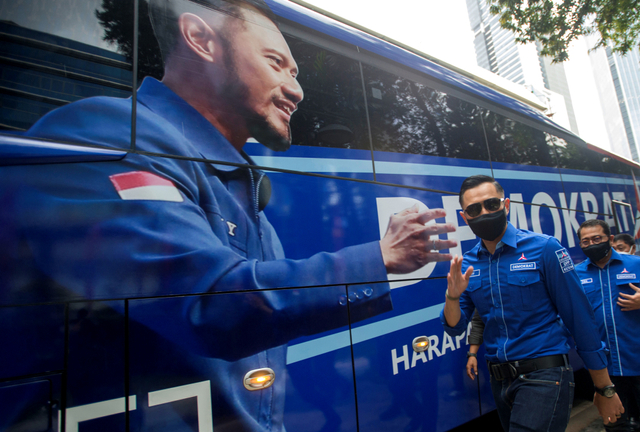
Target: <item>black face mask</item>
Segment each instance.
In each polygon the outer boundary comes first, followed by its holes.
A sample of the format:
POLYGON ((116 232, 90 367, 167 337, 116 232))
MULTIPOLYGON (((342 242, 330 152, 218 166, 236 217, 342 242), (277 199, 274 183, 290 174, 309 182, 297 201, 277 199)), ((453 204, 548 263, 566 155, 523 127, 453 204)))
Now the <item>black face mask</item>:
POLYGON ((482 215, 472 219, 467 219, 467 223, 474 234, 483 240, 492 241, 499 237, 503 232, 507 223, 507 214, 505 210, 503 210, 488 214, 482 215))
POLYGON ((610 242, 602 242, 598 244, 593 244, 581 249, 584 253, 591 261, 595 263, 599 261, 605 257, 609 252, 611 248, 610 242))

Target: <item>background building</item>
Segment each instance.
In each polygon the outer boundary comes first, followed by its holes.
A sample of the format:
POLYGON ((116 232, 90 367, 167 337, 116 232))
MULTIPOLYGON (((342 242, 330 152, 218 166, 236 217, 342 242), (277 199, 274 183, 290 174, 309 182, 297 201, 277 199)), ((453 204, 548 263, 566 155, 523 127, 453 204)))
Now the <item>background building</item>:
POLYGON ((513 33, 500 27, 498 17, 491 14, 486 0, 466 0, 469 19, 474 35, 474 46, 479 66, 515 83, 525 86, 547 106, 547 113, 555 121, 592 144, 606 149, 639 162, 640 126, 640 56, 637 49, 623 57, 606 48, 591 50, 598 40, 594 37, 581 39, 571 47, 570 60, 564 63, 552 63, 550 58, 541 56, 539 46, 535 44, 517 44, 513 33))

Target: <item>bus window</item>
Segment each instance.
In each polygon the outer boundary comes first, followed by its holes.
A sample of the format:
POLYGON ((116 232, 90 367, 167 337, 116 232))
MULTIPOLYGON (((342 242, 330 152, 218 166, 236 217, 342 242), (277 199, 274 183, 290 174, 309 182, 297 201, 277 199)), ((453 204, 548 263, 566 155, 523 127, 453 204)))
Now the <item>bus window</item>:
POLYGON ((489 111, 483 117, 492 162, 549 167, 557 167, 556 159, 552 148, 546 140, 544 132, 495 113, 489 111))
POLYGON ((0 113, 0 130, 9 133, 20 133, 28 129, 45 114, 52 110, 86 97, 99 96, 127 97, 131 95, 132 79, 131 47, 128 52, 122 51, 122 45, 112 43, 133 34, 133 0, 117 1, 118 17, 96 16, 104 12, 101 0, 93 0, 80 2, 69 0, 46 2, 28 0, 19 2, 3 2, 0 12, 0 37, 2 41, 2 73, 0 84, 3 89, 0 99, 3 108, 0 113))
POLYGON ((480 109, 476 106, 444 93, 431 89, 425 85, 367 65, 363 65, 374 150, 380 151, 477 160, 488 160, 488 155, 480 117, 480 109))
POLYGON ((602 164, 602 168, 604 172, 612 174, 630 175, 631 171, 629 166, 618 160, 610 156, 601 155, 602 164))
POLYGON ((545 133, 547 142, 554 147, 558 160, 558 165, 560 169, 570 169, 599 172, 602 171, 599 154, 591 151, 585 147, 572 142, 568 142, 565 140, 549 134, 545 133))
POLYGON ((299 70, 297 79, 304 92, 304 100, 298 105, 298 109, 291 119, 292 144, 296 145, 370 150, 370 143, 366 120, 366 113, 358 62, 320 47, 290 36, 285 37, 299 70))

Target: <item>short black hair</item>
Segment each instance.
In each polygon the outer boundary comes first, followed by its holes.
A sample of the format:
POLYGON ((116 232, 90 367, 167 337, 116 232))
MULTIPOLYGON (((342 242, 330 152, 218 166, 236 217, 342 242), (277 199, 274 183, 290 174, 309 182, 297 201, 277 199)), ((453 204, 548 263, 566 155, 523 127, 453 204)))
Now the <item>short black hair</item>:
POLYGON ((601 226, 607 238, 610 237, 611 233, 609 225, 604 221, 603 220, 595 219, 589 219, 591 220, 587 220, 581 224, 577 232, 578 238, 581 239, 581 230, 584 228, 592 227, 601 226))
POLYGON ((463 196, 466 191, 474 188, 482 184, 487 183, 492 183, 496 189, 497 192, 504 198, 504 190, 500 184, 492 177, 485 175, 475 175, 467 178, 463 181, 459 194, 459 202, 462 208, 463 196))
POLYGON ((622 241, 631 247, 635 245, 635 243, 634 238, 630 235, 626 233, 621 233, 616 235, 615 234, 613 241, 615 242, 622 241))
POLYGON ((229 16, 236 18, 243 19, 242 9, 253 9, 260 13, 272 21, 278 27, 276 17, 264 0, 149 0, 149 16, 165 63, 175 47, 180 35, 180 31, 178 25, 178 19, 181 14, 185 12, 196 12, 198 8, 205 8, 218 11, 229 16))

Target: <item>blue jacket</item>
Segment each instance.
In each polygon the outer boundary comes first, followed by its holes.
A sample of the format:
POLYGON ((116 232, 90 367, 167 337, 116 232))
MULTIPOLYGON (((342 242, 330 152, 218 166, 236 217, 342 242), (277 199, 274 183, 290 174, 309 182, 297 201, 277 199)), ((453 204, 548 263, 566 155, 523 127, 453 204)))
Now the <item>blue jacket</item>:
POLYGON ((575 339, 578 352, 589 369, 603 369, 606 365, 606 351, 597 334, 597 325, 587 299, 582 290, 570 256, 555 238, 515 228, 509 223, 506 231, 494 254, 490 254, 481 241, 471 250, 465 254, 462 268, 463 274, 470 265, 474 270, 466 290, 459 301, 463 316, 454 328, 447 326, 443 311, 441 318, 446 331, 452 336, 464 333, 476 307, 485 325, 484 338, 488 361, 501 362, 528 359, 549 355, 566 354, 569 350, 568 335, 561 322, 560 317, 575 339))
POLYGON ((608 369, 611 376, 640 376, 640 310, 624 311, 616 304, 620 293, 631 294, 637 293, 629 286, 630 282, 640 288, 640 257, 630 255, 620 254, 612 248, 612 255, 608 262, 602 270, 588 258, 575 267, 581 280, 582 286, 592 306, 599 325, 599 333, 608 346, 610 354, 608 369))
MULTIPOLYGON (((347 325, 346 304, 354 321, 392 309, 388 284, 378 284, 346 302, 346 284, 387 280, 378 241, 351 247, 332 253, 321 253, 304 260, 286 260, 278 237, 261 208, 260 189, 269 185, 263 172, 245 167, 252 160, 240 153, 200 114, 160 82, 147 78, 137 93, 136 151, 170 155, 150 157, 142 153, 129 153, 122 161, 4 168, 0 174, 0 228, 3 242, 0 304, 101 300, 111 310, 104 315, 115 322, 125 316, 129 327, 130 394, 140 395, 131 421, 161 421, 179 431, 189 423, 179 409, 151 410, 145 399, 148 392, 198 382, 210 381, 214 430, 281 430, 284 400, 286 343, 295 338, 347 325), (243 388, 242 379, 247 371, 270 366, 277 373, 274 386, 254 393, 243 388), (280 291, 262 290, 289 287, 323 287, 280 291)), ((100 97, 80 101, 48 113, 26 133, 30 137, 130 149, 132 100, 100 97)), ((124 396, 123 376, 111 376, 109 372, 91 374, 91 365, 76 365, 87 372, 71 371, 69 380, 78 375, 93 382, 69 382, 68 408, 124 396), (103 388, 92 392, 98 381, 103 388)), ((97 349, 88 340, 83 350, 100 349, 116 364, 123 363, 125 338, 109 335, 97 349)), ((17 375, 28 373, 28 365, 16 363, 7 368, 17 375)))

